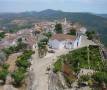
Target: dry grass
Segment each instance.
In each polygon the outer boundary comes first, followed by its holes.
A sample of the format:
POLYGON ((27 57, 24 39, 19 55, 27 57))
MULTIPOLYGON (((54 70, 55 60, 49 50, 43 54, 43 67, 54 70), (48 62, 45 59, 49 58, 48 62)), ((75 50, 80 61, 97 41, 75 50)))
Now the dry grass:
POLYGON ((72 69, 68 66, 70 65, 64 64, 63 68, 63 72, 65 76, 66 76, 71 80, 75 80, 76 78, 75 74, 74 76, 72 69))
POLYGON ((9 72, 13 72, 16 68, 16 63, 15 63, 17 59, 17 57, 21 55, 21 53, 13 53, 15 54, 11 54, 6 62, 6 64, 9 64, 9 69, 8 67, 9 72))

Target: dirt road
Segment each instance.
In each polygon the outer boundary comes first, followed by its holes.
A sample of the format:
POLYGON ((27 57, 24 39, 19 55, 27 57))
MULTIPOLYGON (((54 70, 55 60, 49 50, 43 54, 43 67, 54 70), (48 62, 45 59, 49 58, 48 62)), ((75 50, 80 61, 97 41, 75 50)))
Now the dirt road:
POLYGON ((48 52, 47 56, 46 56, 43 58, 39 58, 37 53, 37 50, 35 50, 36 52, 33 56, 32 59, 32 63, 31 70, 29 70, 33 73, 31 77, 32 81, 31 79, 32 84, 31 85, 31 89, 29 90, 48 90, 48 73, 47 68, 52 65, 55 61, 57 57, 58 56, 59 56, 68 52, 68 50, 59 50, 52 54, 49 54, 48 52))

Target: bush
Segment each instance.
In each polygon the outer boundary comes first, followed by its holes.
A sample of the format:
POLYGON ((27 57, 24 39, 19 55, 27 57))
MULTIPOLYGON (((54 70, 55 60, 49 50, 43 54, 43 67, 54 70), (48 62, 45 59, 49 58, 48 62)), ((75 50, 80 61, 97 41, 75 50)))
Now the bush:
POLYGON ((2 69, 4 70, 0 71, 0 79, 4 81, 4 83, 8 74, 8 71, 6 69, 2 69))
POLYGON ((3 64, 2 67, 4 69, 8 69, 9 68, 9 64, 3 64))
POLYGON ((22 68, 26 69, 30 66, 30 62, 28 60, 22 59, 21 60, 17 60, 16 63, 17 66, 20 67, 24 67, 22 68))
POLYGON ((96 32, 94 31, 87 31, 86 34, 89 40, 93 40, 91 39, 95 38, 96 32))
POLYGON ((91 78, 90 77, 89 75, 83 75, 80 77, 80 81, 86 82, 87 81, 91 78))
POLYGON ((26 70, 31 64, 28 60, 34 52, 31 50, 27 50, 25 51, 24 51, 22 55, 19 57, 18 58, 17 62, 16 60, 16 64, 18 67, 22 67, 26 70))
POLYGON ((52 35, 52 33, 50 32, 46 33, 43 34, 48 38, 49 41, 49 39, 52 35))
POLYGON ((61 71, 62 65, 61 60, 58 60, 54 65, 54 71, 55 73, 59 71, 61 71))
POLYGON ((21 69, 20 69, 16 70, 16 71, 11 74, 13 75, 11 75, 14 80, 15 87, 16 86, 20 86, 22 81, 24 80, 25 76, 25 74, 23 70, 21 69))
POLYGON ((100 83, 104 82, 107 83, 107 73, 105 72, 97 72, 92 76, 94 80, 100 83))
POLYGON ((0 32, 0 40, 5 37, 5 32, 0 32))

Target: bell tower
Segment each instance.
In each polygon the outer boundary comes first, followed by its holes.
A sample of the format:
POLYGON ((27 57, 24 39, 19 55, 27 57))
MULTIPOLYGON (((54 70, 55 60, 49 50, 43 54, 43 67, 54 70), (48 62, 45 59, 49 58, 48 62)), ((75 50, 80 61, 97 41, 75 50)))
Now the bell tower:
POLYGON ((64 25, 68 24, 67 23, 67 21, 65 17, 64 19, 64 25))

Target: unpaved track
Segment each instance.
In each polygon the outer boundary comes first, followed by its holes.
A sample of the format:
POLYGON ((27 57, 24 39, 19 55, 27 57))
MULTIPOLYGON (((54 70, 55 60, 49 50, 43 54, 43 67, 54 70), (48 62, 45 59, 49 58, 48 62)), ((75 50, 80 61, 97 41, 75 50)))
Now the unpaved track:
POLYGON ((57 52, 53 54, 49 54, 43 58, 39 58, 37 52, 37 50, 35 50, 36 52, 32 57, 32 63, 31 70, 33 73, 33 75, 34 73, 32 82, 33 84, 31 86, 31 90, 48 90, 48 73, 47 68, 52 65, 55 61, 56 57, 66 53, 69 51, 65 50, 61 50, 55 51, 57 52))

